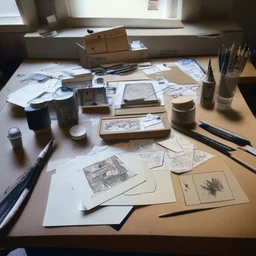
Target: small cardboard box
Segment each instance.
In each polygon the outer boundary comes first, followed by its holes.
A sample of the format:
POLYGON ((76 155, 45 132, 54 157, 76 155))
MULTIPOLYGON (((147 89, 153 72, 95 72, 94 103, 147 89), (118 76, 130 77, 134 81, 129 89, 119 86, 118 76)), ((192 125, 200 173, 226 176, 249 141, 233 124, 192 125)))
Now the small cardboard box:
POLYGON ((129 50, 129 44, 128 39, 125 28, 126 27, 123 26, 119 27, 103 31, 84 36, 85 44, 85 49, 86 53, 91 55, 94 54, 110 52, 116 52, 129 50))
POLYGON ((86 68, 90 68, 97 67, 103 64, 115 63, 120 62, 130 62, 138 60, 144 60, 148 58, 148 50, 144 45, 139 49, 135 49, 131 48, 130 50, 124 51, 97 54, 89 55, 86 52, 84 47, 77 43, 77 46, 81 65, 86 68))

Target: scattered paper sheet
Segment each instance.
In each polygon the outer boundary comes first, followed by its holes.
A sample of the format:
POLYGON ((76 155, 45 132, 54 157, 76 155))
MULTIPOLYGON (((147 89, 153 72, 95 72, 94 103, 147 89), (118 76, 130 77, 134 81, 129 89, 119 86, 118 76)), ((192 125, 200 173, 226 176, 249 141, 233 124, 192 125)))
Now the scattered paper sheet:
POLYGON ((215 156, 203 151, 197 150, 195 150, 194 155, 194 159, 193 168, 195 168, 200 165, 211 159, 211 158, 215 157, 215 156))
POLYGON ((128 145, 128 143, 118 143, 110 146, 109 145, 103 146, 94 146, 92 150, 89 154, 92 155, 94 155, 104 151, 106 153, 119 153, 127 151, 128 145))
POLYGON ((204 78, 205 74, 202 69, 196 61, 192 59, 182 59, 177 62, 176 63, 177 66, 187 74, 194 79, 199 82, 200 81, 204 78))
POLYGON ((170 138, 166 140, 160 141, 157 142, 157 143, 165 148, 166 148, 174 152, 178 153, 183 151, 183 149, 175 137, 171 138, 170 138))
POLYGON ((152 169, 158 167, 163 166, 164 154, 166 153, 163 151, 157 151, 153 152, 139 152, 140 157, 142 158, 149 168, 150 169, 152 169))
POLYGON ((73 169, 76 165, 76 159, 71 159, 71 160, 67 162, 64 164, 57 166, 56 171, 56 173, 63 172, 67 170, 68 170, 73 167, 73 169))
POLYGON ((200 88, 198 85, 192 84, 193 85, 189 84, 180 85, 174 84, 169 84, 169 86, 165 89, 164 90, 164 94, 166 94, 173 97, 173 98, 177 98, 183 96, 191 96, 195 101, 200 95, 200 88))
POLYGON ((54 170, 59 166, 63 165, 72 160, 74 158, 64 158, 59 160, 53 161, 48 162, 48 163, 47 167, 46 172, 49 172, 54 170))
POLYGON ((231 191, 226 177, 223 171, 217 171, 219 172, 204 173, 189 175, 180 176, 180 181, 185 199, 187 205, 191 205, 207 203, 211 203, 225 201, 233 200, 235 199, 231 191))
POLYGON ((154 175, 156 182, 157 186, 155 191, 152 193, 144 193, 137 195, 131 196, 127 196, 123 194, 108 201, 103 204, 106 205, 146 205, 161 204, 175 202, 176 200, 172 182, 171 175, 169 171, 162 171, 160 172, 156 171, 152 171, 153 176, 154 175))
POLYGON ((175 173, 182 173, 190 171, 194 170, 193 169, 194 150, 194 146, 190 147, 192 148, 188 148, 184 149, 184 153, 176 153, 176 155, 172 162, 171 163, 171 171, 175 173))
POLYGON ((140 152, 151 151, 149 152, 154 151, 156 150, 155 145, 154 139, 142 139, 138 140, 130 140, 128 146, 128 150, 134 152, 132 151, 140 152))
POLYGON ((65 175, 56 174, 52 176, 50 188, 43 224, 44 227, 64 226, 95 225, 103 225, 120 224, 125 218, 132 209, 132 206, 122 206, 100 207, 90 212, 83 212, 79 211, 79 207, 80 201, 79 199, 66 179, 65 175))
POLYGON ((128 153, 118 154, 108 153, 110 154, 104 153, 97 154, 97 158, 87 155, 86 161, 77 159, 77 165, 79 169, 75 169, 65 173, 69 173, 69 179, 72 186, 87 210, 89 210, 103 203, 108 200, 121 194, 129 190, 146 181, 145 169, 147 169, 147 166, 137 153, 128 153))

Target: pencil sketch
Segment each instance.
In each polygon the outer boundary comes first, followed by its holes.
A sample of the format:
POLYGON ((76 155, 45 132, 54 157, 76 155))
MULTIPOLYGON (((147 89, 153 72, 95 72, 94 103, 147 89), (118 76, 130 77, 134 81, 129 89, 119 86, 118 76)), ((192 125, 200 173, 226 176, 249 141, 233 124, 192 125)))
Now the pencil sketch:
POLYGON ((83 168, 83 171, 88 182, 93 192, 93 196, 108 190, 126 181, 135 176, 137 175, 132 172, 133 171, 128 170, 122 161, 116 156, 113 156, 101 161, 87 167, 83 168))
POLYGON ((129 147, 133 149, 138 152, 151 151, 149 152, 154 151, 155 151, 155 145, 154 140, 150 139, 148 140, 130 140, 129 143, 129 147))
POLYGON ((187 193, 189 189, 190 191, 190 188, 188 184, 184 183, 185 189, 184 189, 187 193))
POLYGON ((164 151, 158 151, 154 152, 143 152, 139 153, 140 156, 148 166, 150 170, 151 169, 156 168, 156 167, 163 166, 164 155, 164 151))
POLYGON ((123 95, 123 100, 129 101, 138 99, 138 98, 150 101, 151 100, 157 100, 157 97, 154 89, 153 84, 149 83, 133 83, 131 84, 126 84, 125 87, 123 95))
POLYGON ((141 121, 141 119, 139 118, 131 118, 127 119, 120 119, 104 120, 103 123, 103 132, 111 132, 128 131, 137 131, 142 130, 141 121))
POLYGON ((208 153, 203 151, 195 150, 194 156, 194 160, 193 167, 194 168, 204 163, 214 157, 214 156, 208 153))
POLYGON ((223 171, 219 171, 221 172, 204 173, 198 174, 194 174, 193 176, 193 180, 201 203, 208 203, 225 201, 234 199, 227 180, 225 175, 223 171))
POLYGON ((213 176, 211 181, 207 180, 203 183, 205 184, 200 186, 205 190, 211 195, 215 197, 217 196, 217 191, 219 192, 223 192, 224 188, 221 182, 221 181, 216 178, 213 178, 213 176))

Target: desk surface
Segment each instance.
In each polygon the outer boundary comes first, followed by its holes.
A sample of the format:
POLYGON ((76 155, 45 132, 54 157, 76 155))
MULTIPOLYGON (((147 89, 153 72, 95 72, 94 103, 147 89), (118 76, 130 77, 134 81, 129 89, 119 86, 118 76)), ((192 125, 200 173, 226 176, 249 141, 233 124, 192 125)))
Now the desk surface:
MULTIPOLYGON (((159 214, 175 210, 175 204, 156 205, 139 208, 131 215, 120 231, 116 231, 109 226, 98 226, 51 228, 44 228, 42 225, 52 173, 47 173, 43 171, 29 200, 18 219, 12 226, 7 234, 1 234, 0 247, 27 247, 31 246, 64 247, 80 247, 109 250, 173 253, 202 254, 231 254, 244 254, 256 248, 256 220, 255 216, 256 210, 256 175, 227 158, 216 151, 194 140, 197 148, 222 157, 234 174, 251 202, 246 204, 215 209, 177 217, 160 219, 159 214)), ((0 94, 0 108, 1 128, 0 139, 2 148, 0 157, 1 166, 0 171, 0 196, 6 188, 10 184, 29 166, 33 163, 41 149, 52 136, 56 138, 58 145, 50 160, 54 160, 64 157, 71 157, 88 153, 93 145, 100 145, 105 143, 98 137, 97 131, 90 129, 89 140, 82 142, 75 142, 70 139, 66 130, 60 130, 56 121, 52 122, 52 134, 37 136, 28 129, 23 110, 5 102, 6 96, 20 86, 16 78, 17 74, 37 71, 54 61, 26 60, 18 69, 0 94), (8 129, 13 126, 21 128, 24 146, 23 150, 13 151, 6 136, 8 129)), ((240 134, 245 134, 256 146, 255 128, 256 122, 238 89, 233 102, 233 109, 226 114, 213 110, 202 109, 197 103, 197 117, 219 125, 240 134)), ((256 73, 252 65, 248 64, 241 78, 241 82, 255 81, 256 73)), ((238 150, 235 154, 254 166, 256 157, 238 150)), ((196 58, 203 66, 207 67, 207 58, 196 58)), ((74 61, 57 61, 62 65, 67 65, 74 61)), ((88 116, 82 115, 80 121, 85 123, 88 116)), ((214 70, 217 70, 216 66, 217 60, 213 59, 214 70)), ((165 62, 174 61, 172 59, 159 60, 165 62)), ((169 110, 170 104, 166 104, 169 110)))

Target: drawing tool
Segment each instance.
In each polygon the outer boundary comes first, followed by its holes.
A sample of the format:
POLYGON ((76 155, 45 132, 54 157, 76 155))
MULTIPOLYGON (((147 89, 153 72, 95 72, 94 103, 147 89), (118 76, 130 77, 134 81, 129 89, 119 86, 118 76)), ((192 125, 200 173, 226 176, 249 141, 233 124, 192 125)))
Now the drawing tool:
POLYGON ((236 156, 232 155, 229 151, 231 151, 235 149, 229 150, 228 150, 230 147, 226 145, 209 138, 206 136, 200 134, 191 130, 189 130, 180 126, 174 125, 172 122, 172 127, 178 131, 184 134, 201 142, 211 147, 224 154, 230 158, 235 161, 242 166, 246 168, 256 174, 256 169, 242 160, 240 159, 236 156))
POLYGON ((54 147, 55 142, 53 138, 46 146, 41 152, 38 157, 35 163, 19 178, 14 186, 7 190, 7 194, 1 202, 0 205, 0 230, 13 218, 15 214, 18 210, 25 200, 27 196, 32 190, 46 162, 47 158, 52 151, 54 147))
POLYGON ((224 144, 208 137, 194 131, 180 126, 173 123, 172 122, 172 127, 178 131, 179 131, 184 134, 201 142, 219 151, 236 151, 235 149, 224 144))
POLYGON ((253 155, 256 156, 256 148, 253 147, 249 145, 247 145, 243 147, 237 147, 240 149, 253 155))
POLYGON ((222 65, 221 73, 224 74, 226 74, 228 66, 229 59, 230 57, 230 53, 228 49, 226 49, 222 65))
POLYGON ((209 207, 211 208, 196 209, 184 210, 170 213, 159 215, 159 218, 173 217, 178 216, 185 214, 193 213, 203 211, 212 209, 216 209, 218 207, 209 207))
POLYGON ((233 64, 235 59, 236 53, 236 47, 234 43, 233 43, 231 48, 230 49, 230 56, 228 64, 228 72, 230 72, 233 68, 233 64))
POLYGON ((221 72, 222 63, 221 54, 221 46, 218 51, 218 56, 219 68, 219 72, 221 72))
POLYGON ((199 121, 201 124, 198 126, 209 132, 222 138, 230 141, 240 146, 251 145, 251 142, 247 139, 241 136, 224 129, 220 127, 213 125, 211 125, 207 123, 200 120, 199 121))

